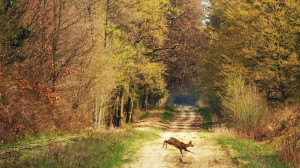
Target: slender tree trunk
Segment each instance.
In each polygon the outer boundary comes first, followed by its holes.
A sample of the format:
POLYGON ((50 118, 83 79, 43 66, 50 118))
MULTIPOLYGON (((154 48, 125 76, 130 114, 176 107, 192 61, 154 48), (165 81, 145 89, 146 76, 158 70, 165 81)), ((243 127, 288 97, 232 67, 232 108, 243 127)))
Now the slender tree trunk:
MULTIPOLYGON (((133 120, 134 114, 134 102, 132 99, 131 104, 131 109, 130 107, 131 111, 130 114, 131 122, 134 122, 134 118, 133 120)), ((133 93, 133 95, 134 95, 134 94, 133 93)))
POLYGON ((62 4, 61 0, 59 0, 57 1, 59 2, 55 1, 53 3, 53 12, 54 26, 54 30, 53 34, 54 36, 52 42, 52 62, 53 66, 52 83, 52 92, 55 92, 56 90, 56 83, 57 79, 56 64, 56 58, 57 46, 59 39, 61 23, 61 16, 62 4), (58 2, 58 5, 57 4, 58 2), (58 10, 57 8, 58 7, 58 10))
POLYGON ((123 125, 123 120, 124 116, 123 118, 124 114, 124 89, 122 86, 120 93, 120 108, 119 113, 120 111, 119 116, 119 127, 122 127, 123 125))
MULTIPOLYGON (((127 124, 130 120, 131 108, 131 95, 129 95, 126 108, 126 122, 127 124)), ((131 94, 130 92, 129 94, 131 94)))
POLYGON ((88 17, 90 24, 91 37, 92 43, 92 49, 94 50, 96 42, 95 37, 94 28, 94 24, 92 24, 93 20, 92 13, 92 5, 91 0, 89 0, 88 3, 88 17))
POLYGON ((147 88, 145 86, 145 95, 144 93, 143 103, 142 110, 147 111, 148 109, 148 102, 149 92, 147 88))
POLYGON ((103 98, 101 95, 99 108, 98 112, 99 110, 98 117, 98 128, 101 128, 103 117, 102 119, 103 107, 103 98))
POLYGON ((99 114, 98 123, 98 128, 102 128, 101 127, 103 124, 103 122, 102 122, 104 118, 104 109, 103 111, 104 107, 104 103, 103 99, 104 101, 103 92, 103 87, 101 87, 100 100, 99 112, 98 116, 99 114))
POLYGON ((110 7, 110 0, 107 0, 106 3, 106 10, 105 23, 105 27, 104 42, 104 48, 106 48, 107 44, 108 29, 108 18, 110 7))
POLYGON ((118 128, 119 124, 119 120, 118 122, 119 118, 119 96, 117 96, 115 104, 115 108, 114 113, 115 113, 114 118, 114 126, 117 126, 118 128))
POLYGON ((96 103, 96 96, 94 99, 94 107, 93 118, 93 122, 96 126, 98 122, 97 119, 98 119, 97 116, 98 115, 97 112, 96 106, 97 108, 96 103))

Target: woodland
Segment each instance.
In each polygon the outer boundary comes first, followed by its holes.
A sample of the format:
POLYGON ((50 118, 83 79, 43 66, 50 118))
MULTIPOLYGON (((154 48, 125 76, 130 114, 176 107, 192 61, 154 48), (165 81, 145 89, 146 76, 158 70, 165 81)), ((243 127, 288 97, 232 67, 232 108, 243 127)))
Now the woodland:
POLYGON ((285 160, 289 162, 300 163, 300 129, 299 125, 300 115, 300 49, 300 2, 296 0, 174 0, 0 0, 0 143, 13 142, 25 137, 33 137, 41 133, 72 133, 88 129, 99 129, 124 128, 137 120, 141 111, 145 112, 154 107, 174 104, 174 97, 178 95, 192 95, 211 108, 212 114, 218 116, 218 122, 223 124, 257 141, 267 140, 277 136, 285 136, 284 146, 285 160), (267 125, 276 122, 280 125, 279 131, 267 131, 267 125))

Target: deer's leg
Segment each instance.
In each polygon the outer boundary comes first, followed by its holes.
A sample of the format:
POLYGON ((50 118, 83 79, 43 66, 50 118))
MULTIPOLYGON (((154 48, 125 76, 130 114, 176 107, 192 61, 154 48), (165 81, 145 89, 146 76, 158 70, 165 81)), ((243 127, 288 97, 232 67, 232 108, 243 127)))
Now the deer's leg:
POLYGON ((167 144, 168 142, 169 141, 165 140, 163 145, 163 149, 165 145, 165 148, 167 148, 167 144))
POLYGON ((181 153, 182 157, 183 156, 182 151, 183 150, 179 149, 181 153))
POLYGON ((185 151, 187 151, 195 155, 196 155, 196 154, 188 150, 185 151))

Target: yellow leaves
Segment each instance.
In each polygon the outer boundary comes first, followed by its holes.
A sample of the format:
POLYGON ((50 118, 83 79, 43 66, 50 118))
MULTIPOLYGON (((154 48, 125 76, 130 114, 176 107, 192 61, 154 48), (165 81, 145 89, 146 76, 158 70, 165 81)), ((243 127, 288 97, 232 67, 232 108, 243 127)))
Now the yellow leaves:
MULTIPOLYGON (((295 9, 300 5, 296 0, 274 1, 276 0, 262 0, 251 2, 244 0, 216 0, 212 2, 213 6, 211 13, 214 17, 219 19, 221 23, 220 27, 212 25, 209 29, 212 35, 211 48, 208 54, 210 58, 216 60, 215 63, 208 62, 216 70, 209 72, 212 75, 220 74, 221 78, 226 75, 226 73, 231 67, 240 66, 240 67, 249 81, 258 81, 260 87, 265 90, 280 90, 277 88, 286 88, 283 92, 287 92, 300 85, 295 82, 296 75, 299 71, 299 55, 297 51, 297 40, 299 39, 297 21, 299 24, 299 10, 295 9), (278 86, 278 83, 283 83, 284 86, 278 86), (282 82, 283 78, 287 81, 282 82)), ((216 86, 222 80, 210 77, 216 86)), ((292 95, 293 93, 288 93, 292 95)))

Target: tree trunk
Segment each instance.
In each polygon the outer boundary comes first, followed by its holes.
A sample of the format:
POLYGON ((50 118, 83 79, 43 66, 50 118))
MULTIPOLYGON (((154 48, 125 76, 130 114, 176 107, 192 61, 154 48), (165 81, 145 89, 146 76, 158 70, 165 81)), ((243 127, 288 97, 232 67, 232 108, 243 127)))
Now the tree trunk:
POLYGON ((107 0, 106 3, 106 10, 105 23, 105 27, 104 42, 104 48, 106 48, 107 44, 108 29, 108 18, 110 7, 110 0, 107 0))
POLYGON ((117 126, 118 128, 119 124, 119 120, 118 122, 119 118, 119 97, 118 95, 115 102, 114 113, 114 126, 117 126))
POLYGON ((122 127, 123 125, 123 120, 124 116, 123 118, 124 112, 124 89, 122 86, 120 93, 120 103, 119 118, 119 127, 122 127))
POLYGON ((54 35, 52 45, 52 62, 53 66, 52 83, 52 92, 55 92, 56 90, 56 83, 58 75, 57 76, 56 65, 56 55, 58 42, 60 37, 61 21, 61 16, 62 4, 61 0, 58 0, 58 6, 56 1, 54 1, 54 3, 53 14, 55 34, 52 35, 54 35), (56 7, 56 6, 58 7, 58 12, 56 7))
POLYGON ((132 99, 131 104, 131 110, 130 114, 131 122, 134 122, 134 118, 133 120, 134 114, 134 103, 132 99))
POLYGON ((148 98, 149 92, 147 88, 145 86, 145 92, 143 100, 143 103, 142 110, 147 111, 148 109, 148 98))
POLYGON ((129 95, 126 108, 126 122, 127 124, 130 120, 131 108, 131 95, 129 95))
POLYGON ((97 110, 97 101, 95 96, 94 101, 94 108, 93 121, 96 126, 98 122, 98 118, 97 115, 98 117, 97 110))
POLYGON ((103 107, 103 98, 101 97, 100 99, 100 103, 98 113, 98 126, 96 127, 101 128, 103 117, 102 119, 103 107))

